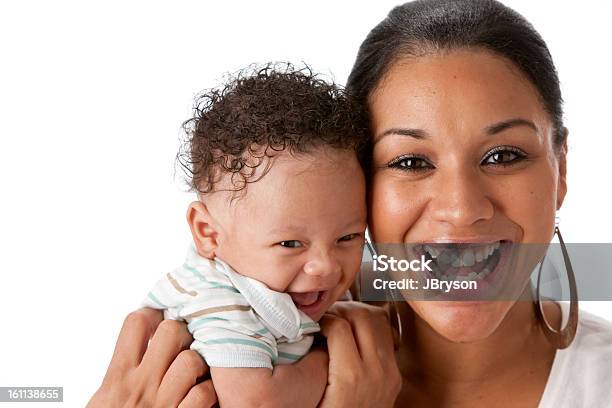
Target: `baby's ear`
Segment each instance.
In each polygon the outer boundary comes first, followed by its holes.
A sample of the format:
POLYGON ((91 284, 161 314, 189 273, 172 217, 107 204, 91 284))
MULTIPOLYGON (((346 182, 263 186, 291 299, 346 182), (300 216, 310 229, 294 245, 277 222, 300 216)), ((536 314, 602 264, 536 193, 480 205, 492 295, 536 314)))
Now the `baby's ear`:
POLYGON ((187 212, 187 221, 190 227, 195 245, 198 253, 201 256, 210 259, 214 259, 216 250, 218 246, 218 233, 214 226, 214 222, 205 204, 200 201, 194 201, 189 206, 187 212))

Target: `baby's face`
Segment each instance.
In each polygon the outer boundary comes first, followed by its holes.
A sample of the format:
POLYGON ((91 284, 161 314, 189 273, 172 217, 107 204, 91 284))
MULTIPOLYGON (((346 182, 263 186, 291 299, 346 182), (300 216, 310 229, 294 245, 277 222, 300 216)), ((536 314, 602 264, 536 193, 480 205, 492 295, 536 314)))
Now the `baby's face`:
POLYGON ((354 279, 360 267, 366 222, 365 179, 355 155, 351 153, 327 149, 313 153, 294 157, 284 152, 274 158, 269 172, 260 180, 248 185, 245 195, 229 204, 225 199, 225 213, 217 217, 222 227, 218 237, 218 247, 215 253, 233 267, 237 272, 260 281, 276 291, 289 293, 297 306, 314 320, 319 320, 331 304, 344 294, 354 279))

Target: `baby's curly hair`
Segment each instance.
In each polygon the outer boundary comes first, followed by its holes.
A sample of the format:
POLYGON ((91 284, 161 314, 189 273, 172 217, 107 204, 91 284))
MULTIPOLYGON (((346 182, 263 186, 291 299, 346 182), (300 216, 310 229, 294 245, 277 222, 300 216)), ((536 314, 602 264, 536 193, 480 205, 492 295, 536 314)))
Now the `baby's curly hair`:
POLYGON ((230 77, 222 87, 206 91, 197 97, 194 109, 194 115, 183 124, 186 136, 177 157, 177 161, 187 174, 187 180, 192 190, 203 194, 215 191, 215 186, 223 176, 230 174, 234 193, 242 190, 250 183, 257 181, 268 171, 270 161, 266 159, 283 150, 293 154, 310 152, 320 147, 328 147, 355 152, 363 168, 368 169, 369 136, 365 111, 340 86, 322 79, 306 65, 297 68, 291 64, 270 63, 263 66, 247 68, 230 77), (266 162, 263 174, 254 180, 255 169, 266 162))

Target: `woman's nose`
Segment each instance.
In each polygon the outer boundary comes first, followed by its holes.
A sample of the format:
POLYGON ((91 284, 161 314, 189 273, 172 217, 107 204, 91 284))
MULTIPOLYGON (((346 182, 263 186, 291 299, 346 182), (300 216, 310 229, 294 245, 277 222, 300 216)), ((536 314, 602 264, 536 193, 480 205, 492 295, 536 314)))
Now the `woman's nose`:
POLYGON ((436 221, 449 223, 455 227, 468 227, 481 220, 486 220, 492 218, 495 210, 484 179, 477 170, 459 169, 453 169, 453 171, 448 171, 444 174, 438 174, 438 183, 435 187, 435 191, 429 206, 433 216, 436 221))
POLYGON ((341 268, 340 264, 334 255, 327 252, 319 251, 311 256, 304 266, 304 272, 309 275, 314 276, 325 276, 339 273, 341 268))

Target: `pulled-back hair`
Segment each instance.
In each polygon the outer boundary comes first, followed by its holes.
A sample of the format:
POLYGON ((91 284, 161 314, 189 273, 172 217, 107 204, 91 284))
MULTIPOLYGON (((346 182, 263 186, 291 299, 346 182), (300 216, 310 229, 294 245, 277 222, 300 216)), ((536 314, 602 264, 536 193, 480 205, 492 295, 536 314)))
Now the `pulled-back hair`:
POLYGON ((402 58, 417 57, 441 51, 473 47, 487 50, 507 59, 516 65, 537 90, 544 106, 551 118, 555 132, 553 142, 558 146, 564 142, 566 134, 563 124, 562 100, 558 76, 549 51, 543 39, 528 21, 518 13, 495 0, 415 0, 396 7, 371 31, 361 45, 346 86, 362 104, 366 105, 369 97, 393 64, 402 58))
POLYGON ((221 87, 206 91, 197 97, 193 116, 183 124, 186 137, 177 157, 178 162, 186 172, 191 189, 201 193, 215 192, 215 186, 226 174, 231 176, 232 191, 242 191, 247 184, 256 181, 264 175, 270 162, 269 158, 282 151, 286 151, 292 154, 309 153, 321 147, 327 147, 354 152, 364 168, 368 165, 369 137, 367 131, 367 120, 360 107, 336 84, 323 80, 307 66, 297 68, 290 64, 270 64, 244 69, 233 75, 221 87), (262 163, 266 166, 263 174, 254 179, 255 171, 262 163))

